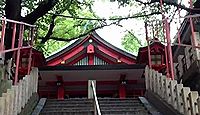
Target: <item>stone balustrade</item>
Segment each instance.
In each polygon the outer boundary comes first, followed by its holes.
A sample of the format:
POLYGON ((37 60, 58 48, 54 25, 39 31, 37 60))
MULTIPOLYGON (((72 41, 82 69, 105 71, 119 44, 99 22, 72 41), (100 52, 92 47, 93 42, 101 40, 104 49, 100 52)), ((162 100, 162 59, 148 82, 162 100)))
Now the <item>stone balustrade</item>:
POLYGON ((152 92, 156 94, 161 98, 167 103, 173 107, 176 110, 182 114, 187 115, 198 115, 200 111, 200 99, 199 95, 197 91, 190 91, 190 88, 188 87, 184 87, 183 84, 178 84, 176 80, 172 80, 164 75, 163 75, 152 69, 150 69, 149 70, 148 65, 145 69, 146 90, 150 90, 152 92))
POLYGON ((178 58, 178 63, 174 63, 175 78, 178 79, 182 77, 182 74, 183 76, 186 71, 187 73, 187 71, 190 67, 195 61, 200 60, 200 49, 191 47, 185 47, 184 50, 184 55, 179 55, 178 58))
POLYGON ((12 87, 9 89, 7 89, 7 92, 2 94, 2 97, 0 97, 0 115, 16 115, 20 113, 27 103, 33 94, 37 92, 38 76, 38 69, 36 68, 32 68, 30 75, 27 75, 20 80, 19 81, 17 85, 10 86, 12 87))

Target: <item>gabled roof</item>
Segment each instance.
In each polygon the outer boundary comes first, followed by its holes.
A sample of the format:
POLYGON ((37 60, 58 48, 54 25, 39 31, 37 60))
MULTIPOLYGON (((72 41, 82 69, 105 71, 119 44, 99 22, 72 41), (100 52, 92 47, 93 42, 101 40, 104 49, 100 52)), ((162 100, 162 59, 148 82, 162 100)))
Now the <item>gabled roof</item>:
POLYGON ((98 38, 96 39, 103 43, 107 46, 120 53, 127 56, 128 57, 135 59, 136 59, 136 56, 132 54, 117 47, 113 45, 106 41, 102 38, 95 32, 93 32, 92 35, 96 38, 98 38))
MULTIPOLYGON (((145 61, 148 57, 148 52, 147 54, 148 50, 148 46, 143 47, 139 48, 137 60, 139 64, 141 60, 145 61)), ((163 53, 164 51, 164 45, 160 42, 154 42, 150 44, 150 49, 152 53, 152 49, 156 48, 154 47, 160 48, 157 50, 160 50, 156 53, 160 52, 158 53, 163 53)))
POLYGON ((135 60, 136 60, 136 56, 134 56, 134 55, 127 52, 121 49, 120 49, 113 45, 109 43, 99 36, 96 32, 91 32, 93 33, 89 34, 88 35, 78 39, 73 43, 67 46, 58 52, 46 58, 48 64, 48 61, 51 61, 59 57, 60 56, 61 56, 68 52, 72 51, 72 49, 79 47, 84 44, 84 43, 90 39, 92 39, 99 44, 103 44, 101 46, 108 48, 116 52, 121 55, 125 56, 130 59, 135 60))

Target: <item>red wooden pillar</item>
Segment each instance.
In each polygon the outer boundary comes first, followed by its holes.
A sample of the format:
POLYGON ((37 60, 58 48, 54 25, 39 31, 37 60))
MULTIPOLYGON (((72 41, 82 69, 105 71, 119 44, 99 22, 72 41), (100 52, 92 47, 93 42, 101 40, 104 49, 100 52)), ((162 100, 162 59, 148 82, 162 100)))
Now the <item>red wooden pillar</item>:
POLYGON ((57 99, 62 100, 64 100, 65 92, 63 83, 63 79, 62 76, 57 76, 57 88, 58 86, 57 93, 57 99))
POLYGON ((125 81, 126 75, 125 74, 121 74, 120 76, 120 80, 119 91, 119 98, 122 99, 126 98, 126 79, 125 81))
POLYGON ((64 94, 65 96, 64 91, 65 93, 64 86, 62 85, 60 86, 58 86, 57 95, 57 99, 62 100, 64 100, 64 94))
POLYGON ((126 88, 125 84, 121 83, 123 84, 120 84, 119 89, 119 98, 121 99, 125 99, 126 97, 126 88))

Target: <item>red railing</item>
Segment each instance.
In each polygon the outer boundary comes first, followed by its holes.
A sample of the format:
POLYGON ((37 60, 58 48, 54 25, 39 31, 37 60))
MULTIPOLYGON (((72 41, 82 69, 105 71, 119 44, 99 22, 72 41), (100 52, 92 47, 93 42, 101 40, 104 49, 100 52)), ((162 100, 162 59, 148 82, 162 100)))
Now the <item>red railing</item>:
MULTIPOLYGON (((149 47, 150 43, 148 42, 161 42, 165 44, 166 44, 165 49, 166 67, 167 77, 171 77, 169 78, 174 79, 174 73, 173 56, 171 47, 172 45, 177 45, 179 47, 189 47, 198 48, 199 50, 200 46, 195 42, 197 41, 196 38, 194 30, 194 26, 193 19, 194 18, 200 17, 200 15, 196 14, 194 15, 190 13, 187 16, 183 17, 180 16, 180 11, 178 11, 178 21, 180 24, 180 18, 189 19, 189 23, 191 31, 191 43, 190 45, 181 43, 181 40, 180 29, 182 29, 182 27, 179 28, 178 31, 177 35, 178 43, 174 43, 171 42, 170 33, 170 25, 168 17, 165 16, 165 13, 162 8, 163 8, 163 2, 164 1, 160 0, 160 5, 162 16, 162 21, 163 25, 162 27, 164 31, 163 31, 165 35, 164 40, 165 41, 160 41, 153 39, 155 38, 151 39, 148 36, 148 31, 147 23, 145 23, 146 37, 146 39, 148 47, 148 57, 149 63, 148 63, 150 68, 152 67, 151 56, 151 51, 149 47)), ((193 10, 193 5, 192 0, 189 0, 191 10, 192 8, 193 10)), ((154 30, 152 33, 154 34, 154 30)))
POLYGON ((16 85, 18 81, 19 64, 20 62, 20 51, 23 49, 29 49, 28 69, 28 72, 26 73, 30 74, 31 65, 32 57, 32 51, 34 36, 34 31, 35 27, 36 26, 32 25, 22 22, 16 21, 4 18, 0 18, 1 22, 2 22, 1 27, 1 35, 0 50, 0 54, 5 54, 9 52, 13 52, 13 57, 15 58, 15 62, 16 66, 15 70, 14 85, 16 85), (5 39, 12 39, 11 47, 10 45, 9 48, 5 48, 5 39), (12 29, 12 38, 6 38, 6 35, 7 29, 12 29), (9 24, 9 28, 7 27, 9 24), (26 36, 25 38, 25 34, 27 34, 26 36), (16 42, 18 43, 16 46, 16 42), (16 37, 17 35, 17 39, 16 37))

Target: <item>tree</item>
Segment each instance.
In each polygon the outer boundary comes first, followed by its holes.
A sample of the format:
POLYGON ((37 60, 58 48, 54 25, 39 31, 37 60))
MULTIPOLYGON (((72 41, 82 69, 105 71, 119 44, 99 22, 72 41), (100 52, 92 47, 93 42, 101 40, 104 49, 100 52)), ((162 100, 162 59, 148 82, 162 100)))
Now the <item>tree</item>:
POLYGON ((138 39, 132 32, 128 31, 128 33, 124 35, 124 37, 122 39, 122 46, 128 51, 134 53, 138 52, 139 48, 140 46, 141 48, 142 43, 141 45, 141 41, 138 40, 138 39))
MULTIPOLYGON (((56 28, 57 20, 63 20, 56 17, 60 17, 63 13, 68 14, 69 14, 68 18, 72 18, 75 19, 79 18, 77 11, 81 9, 82 6, 88 7, 89 11, 93 12, 91 10, 92 1, 88 0, 78 1, 80 0, 37 0, 39 1, 31 0, 15 0, 15 2, 12 1, 14 0, 2 0, 4 1, 0 1, 0 13, 10 19, 21 21, 31 24, 38 24, 39 26, 39 30, 43 28, 47 31, 42 34, 39 33, 38 35, 44 35, 42 36, 38 36, 39 40, 38 39, 37 43, 44 44, 50 39, 53 39, 57 41, 69 41, 75 39, 76 39, 82 35, 75 36, 68 40, 64 37, 70 37, 68 36, 58 36, 63 34, 58 34, 53 31, 56 28), (26 14, 23 17, 22 14, 26 14), (23 12, 21 11, 24 10, 23 12)), ((160 10, 159 4, 160 0, 152 0, 149 2, 143 2, 140 0, 134 0, 134 2, 138 3, 138 4, 143 6, 144 9, 136 15, 134 14, 130 14, 130 16, 111 19, 112 22, 110 24, 106 24, 105 19, 99 19, 99 17, 93 16, 96 19, 86 19, 95 21, 90 25, 95 24, 99 26, 96 26, 92 27, 83 33, 81 32, 83 35, 88 33, 93 30, 101 28, 105 26, 108 26, 112 24, 119 24, 120 21, 134 16, 143 16, 147 17, 148 20, 148 15, 150 15, 159 14, 160 10), (151 10, 146 10, 149 9, 151 10)), ((199 13, 199 8, 200 0, 197 0, 195 4, 194 5, 195 9, 191 9, 186 7, 183 5, 176 2, 172 2, 169 0, 165 0, 163 1, 165 8, 165 12, 168 13, 170 7, 168 6, 180 7, 180 8, 192 13, 199 13)), ((12 28, 8 28, 6 31, 6 39, 5 43, 6 49, 10 48, 11 44, 11 36, 12 28)), ((119 2, 120 6, 129 5, 133 3, 131 0, 116 0, 119 2)), ((79 27, 83 27, 86 25, 87 21, 81 22, 83 21, 78 20, 76 21, 81 23, 79 27)), ((11 58, 11 55, 6 55, 7 59, 11 58)))
MULTIPOLYGON (((26 22, 26 23, 33 24, 37 24, 39 28, 38 30, 41 30, 40 27, 44 29, 45 28, 47 33, 46 34, 46 35, 41 36, 37 36, 42 40, 38 40, 38 42, 36 43, 43 44, 48 41, 49 37, 54 33, 53 30, 55 26, 56 23, 53 22, 56 20, 58 20, 56 15, 53 14, 61 14, 65 12, 66 12, 72 16, 76 16, 79 9, 79 12, 81 8, 84 8, 82 6, 88 7, 90 6, 92 2, 88 0, 89 1, 84 1, 80 2, 77 0, 72 0, 74 1, 68 0, 41 0, 37 1, 33 0, 17 0, 14 2, 11 0, 7 0, 5 1, 1 1, 0 4, 1 4, 0 9, 1 10, 0 12, 3 16, 5 13, 5 17, 9 19, 26 22), (45 27, 44 25, 46 25, 46 29, 45 27), (47 26, 50 25, 49 27, 47 26)), ((9 28, 9 26, 6 30, 5 41, 5 45, 6 49, 10 49, 11 45, 11 36, 12 28, 9 28)), ((12 55, 11 53, 7 53, 6 55, 6 59, 8 59, 12 57, 12 55)), ((19 28, 17 28, 17 31, 19 31, 19 28)), ((15 36, 18 37, 18 35, 15 36)), ((40 35, 42 34, 37 34, 40 35)))
MULTIPOLYGON (((56 16, 56 18, 50 22, 49 23, 41 23, 42 22, 42 18, 39 22, 40 24, 38 24, 39 26, 37 34, 38 42, 36 45, 36 47, 37 49, 42 51, 45 55, 45 56, 49 56, 52 52, 56 51, 65 45, 72 40, 74 40, 79 38, 89 33, 93 28, 94 27, 96 27, 97 23, 96 21, 85 20, 81 20, 70 18, 60 17, 56 16), (50 24, 50 28, 49 26, 50 24)), ((81 10, 77 11, 77 12, 79 16, 92 17, 93 17, 93 14, 87 10, 85 10, 79 11, 81 10)), ((69 15, 69 13, 68 12, 64 12, 63 15, 69 15)))
MULTIPOLYGON (((166 18, 162 16, 167 16, 170 20, 170 23, 175 20, 173 20, 175 15, 178 15, 178 10, 185 10, 191 14, 199 14, 200 0, 197 0, 194 4, 194 9, 191 9, 183 5, 181 1, 179 4, 177 0, 164 0, 162 1, 163 3, 162 9, 161 10, 160 0, 149 0, 148 2, 144 2, 141 0, 133 0, 138 3, 139 3, 142 8, 143 9, 139 12, 145 14, 151 12, 163 12, 161 13, 165 15, 156 16, 156 15, 151 16, 147 16, 140 18, 140 20, 144 20, 148 25, 149 26, 149 30, 148 31, 152 34, 147 37, 155 38, 159 38, 160 41, 163 41, 164 37, 165 37, 163 29, 163 18, 166 18)), ((129 51, 135 52, 137 48, 135 48, 140 46, 141 45, 136 45, 134 44, 139 44, 138 40, 133 33, 134 32, 128 32, 124 37, 122 40, 122 43, 123 47, 129 51)), ((132 2, 129 0, 121 0, 120 4, 124 5, 128 5, 132 2)))

